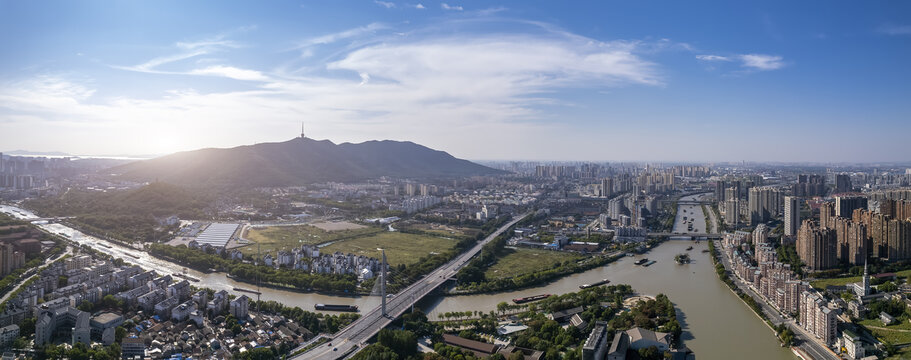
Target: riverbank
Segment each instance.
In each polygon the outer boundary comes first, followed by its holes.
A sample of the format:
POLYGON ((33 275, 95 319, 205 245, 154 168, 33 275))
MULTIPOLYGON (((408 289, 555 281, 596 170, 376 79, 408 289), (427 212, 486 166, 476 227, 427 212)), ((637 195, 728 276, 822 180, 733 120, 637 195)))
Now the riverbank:
POLYGON ((609 264, 625 256, 625 252, 620 254, 598 255, 588 259, 583 260, 584 264, 575 263, 570 266, 522 275, 518 277, 514 277, 499 279, 484 283, 485 284, 491 284, 489 288, 462 289, 452 289, 446 292, 450 295, 494 294, 507 290, 514 291, 548 284, 570 275, 585 272, 589 270, 609 264))
POLYGON ((779 341, 782 341, 783 346, 792 345, 783 343, 779 330, 775 328, 773 324, 762 310, 756 300, 751 297, 740 290, 727 274, 727 270, 723 263, 717 259, 720 255, 715 245, 715 241, 709 241, 709 252, 712 258, 712 262, 716 269, 716 273, 721 281, 726 284, 730 291, 740 299, 743 304, 750 308, 756 316, 766 324, 779 341))

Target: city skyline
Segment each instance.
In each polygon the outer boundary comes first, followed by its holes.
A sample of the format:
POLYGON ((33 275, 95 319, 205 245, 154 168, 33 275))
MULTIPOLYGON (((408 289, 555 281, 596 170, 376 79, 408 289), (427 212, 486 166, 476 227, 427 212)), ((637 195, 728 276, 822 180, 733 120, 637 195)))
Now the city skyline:
POLYGON ((765 3, 754 7, 737 4, 666 4, 659 8, 636 4, 583 3, 571 9, 558 4, 369 1, 355 4, 138 3, 110 5, 101 2, 3 3, 1 42, 14 55, 0 59, 0 142, 4 150, 59 151, 75 154, 160 154, 210 147, 228 147, 291 139, 305 120, 308 136, 337 143, 389 139, 410 141, 473 160, 710 161, 853 162, 903 162, 905 134, 909 132, 908 61, 911 26, 906 20, 911 6, 904 4, 765 3))

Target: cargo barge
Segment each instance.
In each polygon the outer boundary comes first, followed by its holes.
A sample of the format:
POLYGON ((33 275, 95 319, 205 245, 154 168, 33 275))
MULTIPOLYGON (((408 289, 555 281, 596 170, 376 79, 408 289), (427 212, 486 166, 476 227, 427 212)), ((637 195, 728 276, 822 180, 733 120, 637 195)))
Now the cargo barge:
POLYGON ((551 296, 551 294, 540 294, 542 295, 538 295, 520 298, 516 298, 512 300, 514 303, 519 304, 536 301, 541 300, 547 298, 551 296))
POLYGON ((261 294, 261 292, 254 290, 236 287, 234 287, 233 290, 241 292, 245 292, 254 294, 259 295, 261 294))
POLYGON ((598 286, 606 284, 610 282, 608 279, 603 279, 603 280, 596 282, 592 284, 584 284, 579 286, 580 289, 584 289, 598 286))
POLYGON ((359 308, 355 305, 350 305, 328 304, 315 304, 314 306, 316 310, 329 311, 338 311, 357 312, 359 308))

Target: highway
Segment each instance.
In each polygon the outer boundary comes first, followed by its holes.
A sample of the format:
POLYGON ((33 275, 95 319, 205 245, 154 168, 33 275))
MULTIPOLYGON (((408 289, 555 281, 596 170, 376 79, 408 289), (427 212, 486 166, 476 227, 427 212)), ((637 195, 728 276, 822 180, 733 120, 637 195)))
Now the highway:
POLYGON ((415 303, 451 278, 475 256, 484 246, 509 228, 531 213, 526 213, 515 218, 495 231, 473 247, 401 291, 387 300, 387 315, 383 316, 380 306, 371 310, 345 328, 333 335, 328 343, 312 349, 293 358, 300 359, 335 360, 357 352, 364 346, 368 340, 388 325, 396 318, 405 312, 415 303))

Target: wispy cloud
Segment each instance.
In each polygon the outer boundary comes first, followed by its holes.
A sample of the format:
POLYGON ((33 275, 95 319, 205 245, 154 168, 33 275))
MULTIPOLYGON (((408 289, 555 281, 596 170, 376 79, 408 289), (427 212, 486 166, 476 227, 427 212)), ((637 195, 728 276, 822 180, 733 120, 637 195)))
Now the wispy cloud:
POLYGON ((484 9, 477 11, 477 15, 482 16, 487 16, 494 15, 501 12, 508 10, 506 7, 499 6, 501 7, 496 7, 484 9))
POLYGON ((396 6, 396 4, 392 2, 388 2, 384 1, 374 0, 374 4, 375 3, 388 9, 391 8, 395 8, 396 6))
POLYGON ((776 70, 784 67, 783 57, 774 55, 756 54, 746 54, 738 56, 742 61, 742 65, 747 68, 764 71, 771 70, 776 70))
POLYGON ((732 61, 731 58, 725 56, 715 55, 696 55, 697 60, 708 61, 732 61))
POLYGON ((266 81, 270 79, 259 71, 243 69, 230 66, 217 65, 199 69, 192 70, 187 74, 196 75, 219 76, 238 80, 253 81, 266 81))
POLYGON ((305 50, 310 47, 318 45, 324 45, 334 43, 338 41, 359 37, 370 34, 380 30, 389 29, 388 25, 381 23, 375 22, 367 25, 349 29, 338 32, 310 38, 303 41, 298 44, 297 49, 305 50))
POLYGON ((460 6, 450 5, 446 3, 442 3, 441 6, 442 9, 445 10, 460 11, 464 10, 462 6, 460 6))
POLYGON ((413 6, 417 9, 425 9, 425 6, 421 3, 419 3, 413 6))
POLYGON ((174 44, 179 52, 172 54, 156 57, 140 64, 129 66, 113 66, 118 69, 141 72, 158 72, 165 73, 167 72, 157 69, 161 66, 204 55, 210 54, 228 49, 235 49, 243 47, 239 43, 226 39, 227 34, 251 30, 256 27, 249 26, 243 27, 219 34, 209 38, 195 41, 181 41, 174 44))
POLYGON ((902 25, 888 24, 884 24, 877 28, 878 32, 889 35, 911 35, 911 25, 902 25))
MULTIPOLYGON (((706 54, 695 55, 697 60, 709 63, 734 62, 738 62, 741 68, 753 71, 767 71, 780 69, 786 65, 782 56, 761 54, 739 54, 724 56, 726 55, 706 54)), ((709 69, 714 69, 714 66, 710 66, 709 69)))

